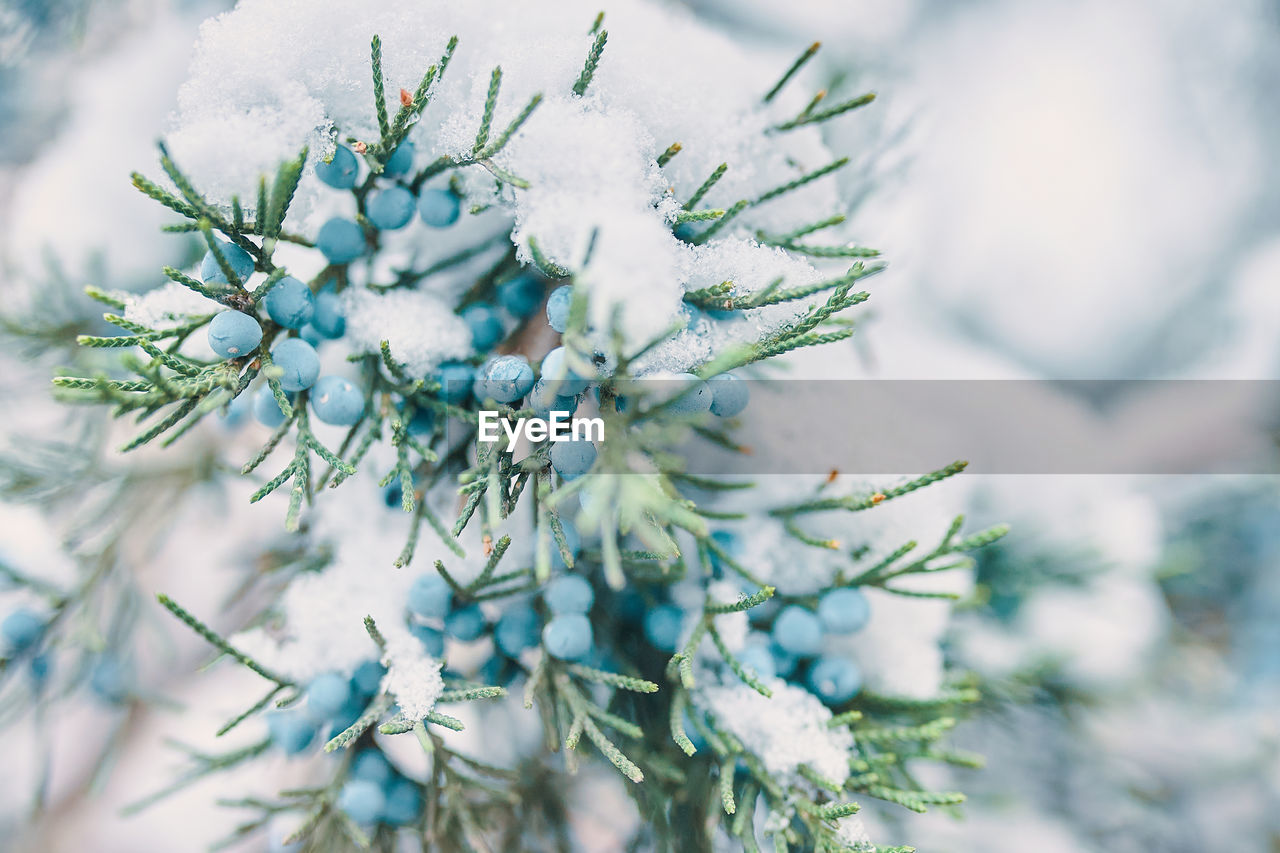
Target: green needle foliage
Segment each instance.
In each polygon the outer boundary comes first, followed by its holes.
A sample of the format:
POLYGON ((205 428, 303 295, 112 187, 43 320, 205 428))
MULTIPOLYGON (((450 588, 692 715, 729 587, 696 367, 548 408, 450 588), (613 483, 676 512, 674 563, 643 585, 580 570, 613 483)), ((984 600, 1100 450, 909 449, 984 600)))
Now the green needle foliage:
MULTIPOLYGON (((634 384, 635 362, 681 330, 676 327, 636 349, 613 331, 611 352, 597 353, 587 326, 589 293, 576 272, 548 260, 535 238, 528 241, 534 269, 544 283, 572 287, 569 325, 562 338, 570 368, 596 378, 606 436, 592 474, 566 482, 551 469, 547 442, 516 463, 508 447, 475 440, 480 402, 451 403, 437 381, 411 378, 384 341, 379 353, 353 356, 364 403, 360 417, 331 448, 312 432, 308 391, 286 396, 269 352, 287 334, 260 310, 265 296, 288 272, 275 255, 280 242, 311 246, 284 226, 310 153, 304 150, 260 183, 255 204, 224 209, 208 201, 162 147, 161 165, 176 193, 136 173, 133 185, 183 219, 167 230, 200 233, 228 283, 214 286, 167 267, 165 277, 213 301, 259 318, 264 336, 255 351, 209 364, 184 354, 182 345, 210 323, 214 310, 159 328, 125 319, 123 297, 90 287, 118 334, 80 336, 80 346, 119 354, 109 371, 54 378, 59 395, 69 401, 107 406, 114 417, 134 419, 136 433, 121 450, 175 442, 261 379, 270 389, 286 419, 251 457, 237 465, 242 476, 260 476, 250 502, 287 489, 286 528, 298 531, 321 492, 361 475, 396 490, 410 530, 395 567, 410 566, 421 553, 423 524, 453 555, 464 556, 459 534, 478 524, 487 557, 479 576, 462 583, 441 559, 433 564, 460 604, 502 602, 540 590, 552 575, 555 556, 593 583, 598 600, 592 626, 611 663, 592 666, 559 660, 540 649, 529 661, 509 661, 527 709, 538 709, 547 749, 563 760, 496 768, 451 749, 450 734, 464 723, 439 708, 420 720, 403 716, 392 693, 380 689, 352 725, 328 738, 323 749, 343 757, 318 786, 226 803, 253 815, 228 840, 258 832, 278 813, 302 817, 294 837, 312 849, 393 848, 399 828, 357 826, 337 804, 354 755, 381 736, 412 736, 432 758, 430 775, 418 785, 425 808, 408 828, 424 850, 508 849, 523 832, 564 838, 567 805, 551 773, 574 772, 586 753, 608 762, 623 776, 644 820, 636 846, 710 851, 719 832, 757 850, 757 810, 792 816, 768 823, 768 843, 782 850, 852 851, 835 825, 871 799, 914 811, 958 805, 962 794, 927 790, 910 769, 920 760, 972 767, 980 760, 942 746, 963 707, 980 697, 961 683, 927 700, 880 695, 866 689, 832 709, 831 726, 848 728, 856 745, 846 779, 837 782, 803 766, 795 780, 779 779, 699 701, 708 654, 745 687, 771 697, 771 684, 735 656, 722 626, 740 614, 762 626, 777 603, 814 606, 817 596, 786 596, 761 580, 752 555, 733 556, 713 534, 714 522, 743 517, 716 509, 717 497, 758 487, 741 481, 690 475, 675 447, 693 436, 737 451, 732 433, 694 420, 634 384), (645 643, 622 616, 628 595, 653 603, 676 581, 736 575, 751 590, 734 602, 708 597, 678 651, 667 656, 645 643), (533 564, 511 564, 510 539, 493 531, 524 502, 532 503, 533 564), (215 235, 247 252, 264 282, 251 290, 224 256, 215 235), (423 495, 454 484, 460 508, 455 518, 439 518, 423 495), (570 520, 599 543, 575 556, 564 531, 570 520), (379 471, 369 460, 379 443, 394 448, 394 465, 379 471), (424 436, 407 428, 417 412, 434 415, 435 428, 424 436)), ((756 235, 761 242, 804 257, 850 259, 846 272, 815 284, 790 287, 781 279, 756 292, 741 292, 731 280, 684 295, 691 307, 738 312, 787 302, 805 306, 786 327, 713 356, 694 371, 704 379, 801 348, 840 341, 854 333, 847 315, 869 298, 860 283, 884 268, 871 248, 813 243, 844 216, 819 210, 786 233, 756 235)), ((378 254, 380 235, 364 216, 366 200, 425 109, 459 45, 455 39, 394 113, 389 112, 380 40, 370 45, 378 139, 348 140, 368 164, 368 178, 351 189, 370 254, 378 254)), ((942 541, 925 553, 912 541, 871 565, 855 550, 829 587, 872 587, 909 597, 949 597, 899 586, 903 577, 969 567, 970 552, 1001 537, 1003 526, 965 535, 958 517, 942 541)), ((803 546, 837 553, 842 514, 868 511, 962 471, 961 461, 902 484, 766 507, 761 513, 803 546)), ((439 157, 402 182, 414 193, 435 176, 480 166, 500 189, 519 192, 529 183, 494 162, 543 100, 535 94, 506 126, 494 123, 504 75, 494 68, 470 152, 439 157)), ((712 241, 748 210, 832 174, 850 162, 844 157, 724 209, 699 206, 730 168, 722 163, 683 203, 673 233, 694 245, 712 241)), ((251 658, 181 605, 162 595, 160 603, 227 659, 269 681, 267 694, 220 727, 223 736, 259 714, 298 702, 302 687, 251 658)), ((491 235, 431 266, 397 270, 391 280, 354 284, 350 264, 327 265, 310 287, 417 288, 502 243, 491 235)), ((267 742, 212 755, 186 749, 191 767, 139 807, 208 775, 258 759, 267 742)), ((511 249, 481 273, 458 301, 457 310, 492 298, 498 286, 524 272, 511 249)), ((820 96, 771 134, 827 122, 872 102, 868 94, 819 110, 820 96)), ((500 701, 507 688, 448 676, 439 704, 500 701)), ((572 93, 586 96, 609 43, 600 18, 572 93)), ((816 44, 803 53, 762 100, 770 102, 814 55, 816 44)), ((296 571, 322 571, 329 555, 310 553, 284 562, 296 571)), ((520 347, 519 329, 496 348, 506 353, 520 347)), ((675 141, 657 159, 663 167, 681 152, 675 141)), ((372 643, 385 645, 377 625, 365 620, 372 643)))

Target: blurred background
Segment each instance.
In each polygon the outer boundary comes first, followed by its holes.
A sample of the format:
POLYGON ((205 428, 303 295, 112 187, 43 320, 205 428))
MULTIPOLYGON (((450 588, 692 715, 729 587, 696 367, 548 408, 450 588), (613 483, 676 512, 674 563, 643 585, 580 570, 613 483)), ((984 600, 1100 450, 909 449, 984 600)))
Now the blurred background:
MULTIPOLYGON (((825 45, 813 74, 835 94, 875 89, 876 106, 828 126, 832 147, 856 157, 846 182, 861 243, 882 248, 892 267, 876 281, 871 319, 847 352, 849 375, 903 378, 1277 378, 1280 366, 1280 82, 1280 7, 1268 1, 917 0, 693 0, 690 11, 783 62, 817 38, 825 45)), ((195 573, 187 544, 157 536, 120 553, 108 534, 113 518, 180 495, 185 518, 221 517, 229 500, 205 466, 140 466, 123 486, 80 422, 51 402, 46 379, 96 312, 78 295, 85 284, 136 290, 156 284, 158 267, 192 260, 196 246, 159 231, 165 215, 129 185, 130 171, 151 166, 201 21, 229 4, 151 0, 0 0, 0 304, 7 328, 0 381, 5 406, 0 471, 0 559, 59 583, 79 577, 66 546, 86 565, 132 567, 76 582, 103 586, 92 643, 109 652, 114 630, 143 636, 127 682, 148 703, 120 702, 103 659, 48 662, 88 670, 46 720, 8 690, 0 707, 8 732, 0 822, 32 849, 154 850, 156 838, 182 837, 198 850, 224 834, 231 818, 212 804, 238 780, 200 786, 127 819, 119 809, 160 785, 178 763, 165 738, 197 742, 224 719, 219 694, 240 691, 239 672, 192 673, 207 650, 144 606, 160 577, 167 591, 221 601, 262 558, 211 540, 195 573), (32 791, 45 816, 32 820, 32 791)), ((935 851, 1280 851, 1280 486, 1274 477, 984 477, 974 473, 968 511, 973 525, 1010 521, 1015 533, 979 558, 976 593, 960 607, 945 641, 948 658, 982 685, 985 698, 956 740, 987 757, 987 768, 950 783, 972 794, 962 812, 877 819, 871 835, 935 851)), ((277 519, 237 515, 270 543, 277 519)), ((0 612, 14 607, 23 593, 0 589, 0 612)))

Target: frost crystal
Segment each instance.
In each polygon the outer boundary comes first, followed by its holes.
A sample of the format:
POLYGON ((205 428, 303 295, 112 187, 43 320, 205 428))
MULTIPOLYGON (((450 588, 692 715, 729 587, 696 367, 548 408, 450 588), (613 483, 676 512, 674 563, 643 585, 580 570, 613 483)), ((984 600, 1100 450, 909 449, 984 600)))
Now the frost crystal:
POLYGON ((393 358, 402 364, 407 374, 415 378, 423 378, 442 361, 467 358, 471 351, 471 335, 466 323, 437 297, 420 291, 394 290, 381 294, 353 287, 343 293, 346 312, 346 339, 356 352, 377 353, 383 340, 387 341, 393 358))
POLYGON ((411 635, 398 634, 388 638, 382 663, 389 668, 381 683, 381 689, 394 695, 400 710, 406 718, 416 721, 424 719, 432 710, 444 687, 441 675, 442 661, 435 659, 426 653, 421 642, 411 635))
POLYGON ((844 843, 858 851, 870 851, 874 849, 861 818, 855 815, 851 815, 837 819, 837 837, 844 843))
POLYGON ((714 715, 719 726, 732 734, 761 759, 770 774, 796 781, 799 766, 806 765, 823 777, 841 783, 849 776, 848 755, 854 744, 853 736, 845 727, 829 728, 825 725, 832 717, 832 712, 808 691, 777 678, 762 680, 774 693, 768 698, 741 683, 705 688, 699 695, 700 702, 714 715))

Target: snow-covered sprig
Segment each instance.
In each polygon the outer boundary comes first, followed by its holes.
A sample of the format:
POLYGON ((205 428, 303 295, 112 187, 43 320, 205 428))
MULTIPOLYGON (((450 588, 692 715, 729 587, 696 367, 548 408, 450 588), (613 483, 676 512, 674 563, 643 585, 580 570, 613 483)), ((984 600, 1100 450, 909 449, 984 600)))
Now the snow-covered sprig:
MULTIPOLYGON (((888 555, 837 553, 839 569, 803 595, 764 582, 754 554, 742 553, 723 525, 744 518, 778 526, 804 552, 840 552, 835 536, 814 528, 833 512, 866 512, 961 471, 963 462, 883 490, 740 508, 720 500, 751 485, 691 475, 676 448, 690 437, 736 450, 732 425, 748 394, 730 371, 854 334, 847 313, 869 298, 859 285, 882 268, 868 247, 812 242, 844 221, 840 213, 802 206, 793 222, 753 217, 815 188, 850 161, 787 162, 788 174, 745 183, 719 207, 708 202, 734 178, 726 160, 685 196, 662 190, 645 200, 644 222, 661 221, 663 245, 694 266, 668 316, 631 310, 649 297, 601 288, 598 256, 616 250, 617 231, 587 221, 582 246, 519 202, 540 190, 558 150, 532 160, 511 157, 548 104, 590 117, 594 84, 608 61, 608 34, 597 17, 568 95, 520 97, 507 123, 502 68, 490 70, 472 141, 418 161, 418 130, 447 70, 467 48, 453 38, 411 91, 389 92, 381 38, 371 40, 373 118, 334 129, 319 158, 306 148, 259 184, 253 204, 212 202, 161 148, 168 188, 135 174, 135 186, 185 219, 170 230, 201 233, 209 249, 198 276, 166 267, 167 287, 140 298, 91 290, 122 334, 81 338, 88 349, 127 350, 116 373, 55 379, 63 393, 148 422, 124 449, 175 442, 214 410, 236 418, 255 383, 253 414, 274 432, 241 469, 249 477, 281 451, 287 460, 250 497, 256 502, 289 485, 286 527, 299 530, 321 487, 372 479, 411 522, 395 568, 434 563, 407 588, 363 562, 342 593, 386 592, 360 619, 362 662, 291 662, 280 652, 314 600, 339 610, 341 593, 314 591, 323 577, 356 571, 322 529, 307 531, 320 555, 292 576, 298 602, 260 607, 264 628, 228 639, 167 598, 164 606, 228 658, 270 682, 267 694, 226 723, 224 734, 261 715, 271 738, 221 755, 199 755, 182 783, 255 758, 273 744, 298 754, 328 726, 324 749, 344 756, 327 784, 236 805, 257 811, 248 833, 283 811, 303 813, 298 838, 327 838, 335 828, 362 847, 412 827, 425 840, 467 849, 503 832, 526 778, 451 749, 448 732, 464 725, 438 705, 504 698, 507 684, 522 679, 525 708, 537 707, 549 747, 576 771, 578 748, 589 743, 623 774, 652 827, 715 827, 754 850, 761 832, 779 849, 869 850, 850 824, 860 795, 919 810, 961 798, 920 788, 906 765, 913 760, 971 763, 938 747, 968 689, 924 698, 876 694, 832 638, 859 630, 869 617, 863 587, 918 597, 953 595, 904 587, 899 579, 964 567, 962 553, 999 537, 1001 529, 961 537, 959 519, 935 549, 913 560, 914 542, 888 555), (583 406, 597 408, 609 439, 601 444, 534 441, 522 459, 508 441, 478 441, 481 410, 512 418, 583 406), (471 229, 428 262, 394 243, 415 214, 430 228, 454 228, 465 205, 477 218, 515 208, 496 230, 471 229), (302 180, 312 174, 355 211, 304 234, 285 229, 302 180), (381 764, 380 738, 409 733, 432 758, 429 778, 414 779, 381 764), (453 644, 491 639, 497 649, 481 673, 447 667, 445 637, 453 644), (562 345, 531 366, 549 333, 535 318, 544 311, 562 345), (323 375, 319 350, 344 349, 341 370, 323 375), (768 281, 751 283, 757 262, 768 259, 768 281), (448 554, 420 539, 424 522, 448 554), (840 262, 839 270, 819 271, 810 261, 840 262)), ((867 94, 824 108, 819 94, 785 115, 781 94, 813 54, 812 47, 759 100, 752 118, 765 140, 796 136, 872 102, 867 94)), ((682 144, 675 139, 644 165, 647 187, 681 166, 682 144)))
MULTIPOLYGON (((830 584, 810 595, 779 595, 774 587, 760 583, 748 557, 733 557, 723 538, 709 538, 699 544, 703 572, 710 576, 719 568, 757 590, 729 603, 709 597, 664 669, 675 693, 667 714, 670 737, 682 752, 697 759, 708 753, 708 777, 720 780, 703 795, 726 814, 726 829, 749 849, 754 849, 758 827, 752 815, 758 807, 792 819, 782 823, 767 821, 778 849, 865 849, 849 843, 840 822, 860 810, 854 797, 884 800, 915 811, 963 802, 963 794, 922 789, 909 767, 913 761, 938 761, 964 767, 980 766, 981 758, 937 745, 955 723, 957 709, 980 698, 978 692, 962 685, 929 697, 890 696, 858 685, 844 695, 838 666, 823 676, 824 656, 809 666, 808 686, 824 699, 827 707, 776 676, 778 645, 802 642, 803 615, 816 611, 819 621, 848 618, 846 595, 857 601, 864 586, 879 586, 902 594, 932 597, 929 593, 883 587, 887 579, 964 568, 952 558, 996 540, 1006 533, 1003 525, 958 539, 963 519, 957 518, 931 554, 905 565, 897 562, 909 547, 865 567, 867 556, 854 551, 845 567, 837 569, 830 584), (771 631, 774 655, 762 657, 761 646, 751 642, 732 651, 715 623, 728 613, 754 614, 774 608, 774 615, 752 615, 752 622, 771 631)), ((960 466, 952 467, 847 501, 844 509, 863 512, 955 473, 960 466)), ((804 546, 840 549, 836 540, 803 533, 795 538, 804 546)), ((790 503, 772 511, 784 517, 796 507, 790 503)), ((850 626, 833 625, 836 633, 850 626)))

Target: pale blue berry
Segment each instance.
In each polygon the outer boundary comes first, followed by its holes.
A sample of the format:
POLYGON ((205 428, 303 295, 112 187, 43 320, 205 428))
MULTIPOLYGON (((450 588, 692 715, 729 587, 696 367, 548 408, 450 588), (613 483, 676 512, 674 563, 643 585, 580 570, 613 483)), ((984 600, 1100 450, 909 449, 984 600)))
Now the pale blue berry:
POLYGON ((725 373, 713 377, 708 382, 712 395, 710 410, 713 414, 719 417, 732 417, 738 415, 746 408, 749 398, 749 389, 747 383, 743 381, 733 374, 725 373))
POLYGON ((501 685, 509 684, 519 670, 518 665, 505 656, 496 654, 487 658, 477 673, 476 678, 483 683, 501 685))
MULTIPOLYGON (((253 258, 243 249, 232 243, 218 239, 216 242, 220 253, 242 284, 252 276, 255 266, 253 258)), ((199 274, 204 283, 228 285, 228 280, 211 249, 203 257, 199 274)))
POLYGON ((449 635, 461 641, 468 642, 475 640, 481 636, 484 632, 486 621, 481 609, 476 603, 452 610, 445 618, 445 629, 449 635))
POLYGON ((8 615, 0 627, 0 634, 3 638, 8 649, 15 653, 24 651, 35 645, 39 640, 44 631, 45 621, 32 610, 25 608, 19 608, 8 615))
POLYGON ((389 761, 379 749, 373 748, 367 748, 360 751, 352 761, 349 772, 349 778, 371 782, 383 787, 394 778, 394 771, 389 761))
POLYGON ((522 651, 537 644, 540 626, 540 620, 536 612, 529 606, 522 604, 512 606, 503 612, 494 629, 494 639, 499 649, 505 654, 513 658, 518 657, 522 651))
POLYGON ((470 395, 476 372, 474 367, 465 363, 452 362, 442 364, 438 371, 437 378, 441 385, 440 398, 447 402, 457 404, 464 402, 470 395))
POLYGON ((827 656, 819 659, 810 667, 806 681, 812 692, 828 704, 838 704, 848 701, 861 689, 862 683, 861 672, 853 662, 844 658, 827 656))
POLYGON ((48 651, 42 651, 32 656, 29 665, 29 675, 36 689, 40 689, 48 679, 51 673, 53 661, 52 654, 48 651))
POLYGON ((549 455, 552 466, 559 475, 566 480, 572 480, 581 476, 591 469, 597 457, 597 450, 592 442, 584 439, 552 442, 549 455))
POLYGON ((342 337, 345 332, 345 311, 340 297, 332 291, 323 291, 316 296, 314 310, 310 325, 321 335, 326 338, 335 339, 342 337))
POLYGON ((385 806, 385 799, 381 786, 370 781, 356 779, 348 782, 343 786, 338 799, 338 807, 358 824, 372 824, 381 817, 385 806))
POLYGON ((589 582, 579 575, 560 575, 550 582, 542 593, 544 601, 552 614, 559 615, 573 613, 587 613, 594 601, 594 592, 589 582))
POLYGON ((682 610, 672 605, 664 604, 653 608, 646 612, 643 622, 644 634, 651 644, 660 650, 668 653, 675 652, 679 643, 683 617, 682 610))
POLYGON ((411 221, 415 207, 415 200, 411 192, 403 187, 393 186, 374 193, 369 197, 366 208, 366 216, 375 227, 381 230, 396 230, 404 227, 411 221))
POLYGON ((559 659, 574 661, 582 659, 591 649, 593 637, 591 624, 587 617, 581 614, 564 614, 556 617, 549 621, 542 631, 543 643, 549 654, 559 659))
POLYGON ((774 661, 775 672, 778 677, 785 678, 790 677, 795 670, 799 661, 798 657, 786 651, 775 640, 770 646, 774 661))
POLYGON ((264 384, 255 393, 253 399, 253 410, 255 418, 263 425, 275 429, 285 423, 286 417, 268 384, 264 384))
POLYGON ((437 573, 432 572, 418 577, 410 587, 407 604, 410 611, 424 618, 443 619, 451 609, 453 592, 447 582, 437 573))
POLYGON ((712 404, 713 394, 707 383, 690 373, 680 373, 665 381, 672 384, 670 412, 684 414, 697 414, 709 411, 712 404))
POLYGON ((401 484, 397 478, 384 487, 382 492, 384 503, 388 509, 403 509, 403 492, 401 484))
POLYGON ((835 634, 849 634, 861 630, 870 619, 870 606, 864 594, 856 588, 841 588, 830 591, 823 595, 819 602, 817 612, 824 631, 835 634))
POLYGON ((316 722, 326 721, 340 713, 353 696, 348 678, 333 672, 319 675, 308 684, 306 691, 307 702, 306 711, 309 718, 316 722))
POLYGON ((367 660, 359 665, 354 672, 351 679, 351 684, 354 691, 362 696, 367 697, 375 695, 380 689, 381 680, 387 671, 378 660, 367 660))
POLYGON ((414 143, 405 140, 388 159, 384 165, 382 175, 390 177, 399 177, 408 173, 412 167, 417 148, 414 143))
POLYGON ((335 150, 330 162, 326 163, 322 161, 316 164, 315 171, 318 178, 324 183, 336 189, 350 189, 354 187, 358 176, 358 162, 354 153, 346 147, 339 145, 335 150))
POLYGON ((483 366, 480 373, 478 398, 483 399, 489 398, 501 403, 511 403, 525 396, 532 388, 535 380, 532 367, 522 357, 510 355, 493 358, 483 366))
POLYGON ((299 338, 288 338, 277 345, 271 352, 272 362, 283 371, 278 381, 286 392, 295 392, 305 390, 315 384, 320 372, 320 359, 313 346, 299 338))
POLYGON ((332 218, 323 225, 317 235, 316 246, 331 264, 343 264, 351 262, 362 255, 367 247, 363 231, 355 221, 343 218, 332 218))
POLYGON ((308 323, 299 330, 299 337, 318 349, 326 341, 326 337, 319 332, 313 324, 308 323))
POLYGON ((543 358, 540 369, 542 381, 546 383, 559 395, 571 396, 579 394, 589 386, 589 380, 581 377, 569 367, 565 348, 561 346, 553 349, 543 358))
POLYGON ((568 327, 570 309, 572 300, 572 287, 568 285, 563 285, 554 289, 548 298, 546 306, 546 312, 549 324, 555 331, 563 334, 568 327))
POLYGON ((289 755, 299 754, 309 746, 317 733, 316 725, 299 710, 286 710, 267 714, 267 725, 272 742, 289 755))
POLYGON ((314 312, 315 300, 311 290, 305 283, 291 276, 285 276, 276 283, 262 300, 270 320, 285 328, 298 330, 310 321, 314 312))
POLYGON ((387 509, 404 509, 404 490, 400 486, 400 478, 398 477, 382 487, 382 502, 387 505, 387 509))
POLYGON ((529 317, 536 312, 541 302, 543 291, 543 284, 541 279, 531 273, 524 273, 498 286, 497 293, 499 304, 509 313, 518 318, 529 317))
POLYGON ((368 704, 352 690, 351 697, 333 717, 329 720, 330 724, 326 739, 331 739, 340 734, 353 724, 361 716, 368 704))
POLYGON ((352 426, 358 422, 364 410, 364 399, 358 388, 346 378, 331 375, 320 378, 313 387, 310 397, 312 408, 317 418, 325 423, 338 426, 352 426))
POLYGON ((401 778, 393 778, 384 787, 385 802, 383 812, 383 819, 386 823, 402 826, 414 823, 422 812, 422 799, 418 785, 407 779, 401 778))
POLYGON ((818 617, 808 610, 798 605, 789 605, 780 612, 773 625, 772 634, 774 640, 784 651, 799 657, 810 657, 819 653, 821 646, 822 628, 818 617))
POLYGON ((129 697, 129 670, 116 658, 103 656, 96 661, 90 673, 89 684, 90 688, 95 695, 109 703, 119 704, 129 697))
POLYGON ((406 428, 409 434, 416 437, 429 436, 433 431, 436 423, 435 412, 428 408, 417 408, 409 419, 406 428))
POLYGON ((774 657, 767 641, 757 641, 748 643, 741 648, 736 655, 740 663, 745 667, 755 673, 758 678, 763 679, 771 678, 777 675, 777 669, 774 657))
POLYGON ((504 338, 505 332, 502 322, 496 311, 489 305, 480 303, 469 306, 460 314, 471 332, 473 347, 478 351, 483 352, 488 350, 504 338))
POLYGON ((432 657, 439 658, 443 656, 445 643, 444 634, 439 630, 426 625, 414 625, 411 629, 411 633, 420 641, 425 651, 432 657))
POLYGON ((445 228, 455 223, 460 218, 460 197, 455 193, 446 189, 429 189, 423 191, 418 201, 418 212, 423 222, 429 226, 436 228, 445 228))
POLYGON ((241 393, 232 399, 223 407, 219 408, 219 415, 222 419, 225 427, 229 429, 234 429, 243 423, 244 419, 252 411, 252 398, 250 394, 241 393))
POLYGON ((208 344, 222 358, 236 358, 252 352, 262 340, 262 329, 257 319, 239 311, 224 311, 213 317, 208 327, 208 344))

